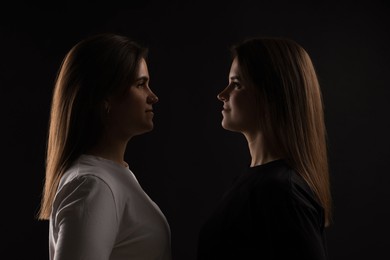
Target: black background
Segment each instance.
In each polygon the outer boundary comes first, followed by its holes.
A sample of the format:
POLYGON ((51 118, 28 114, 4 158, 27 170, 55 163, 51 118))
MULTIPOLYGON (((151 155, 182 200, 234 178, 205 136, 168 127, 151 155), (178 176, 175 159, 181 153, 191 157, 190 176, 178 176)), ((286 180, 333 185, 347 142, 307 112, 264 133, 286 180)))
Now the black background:
POLYGON ((149 65, 151 87, 161 100, 155 107, 155 130, 130 141, 125 158, 144 189, 164 212, 171 226, 173 258, 191 260, 195 259, 197 236, 201 224, 216 205, 221 194, 243 167, 250 163, 245 139, 239 134, 226 131, 221 128, 221 104, 216 98, 217 93, 226 86, 230 64, 228 48, 232 44, 248 36, 275 36, 290 37, 298 42, 309 52, 315 65, 323 91, 329 144, 329 154, 334 205, 334 223, 327 231, 330 259, 390 259, 390 212, 389 129, 390 96, 389 75, 389 4, 384 1, 349 2, 309 1, 220 1, 179 1, 128 1, 124 4, 106 3, 83 5, 70 1, 43 5, 19 2, 0 8, 1 47, 0 63, 2 164, 1 213, 2 254, 12 259, 48 259, 48 222, 34 219, 39 206, 44 174, 44 157, 50 100, 55 76, 64 55, 79 40, 91 34, 101 32, 115 32, 129 36, 150 48, 149 65))

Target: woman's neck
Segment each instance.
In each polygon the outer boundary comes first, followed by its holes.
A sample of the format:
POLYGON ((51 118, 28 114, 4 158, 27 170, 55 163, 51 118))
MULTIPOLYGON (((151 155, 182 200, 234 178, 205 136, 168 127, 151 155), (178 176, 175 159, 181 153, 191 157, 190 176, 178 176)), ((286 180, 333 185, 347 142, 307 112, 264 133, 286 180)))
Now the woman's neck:
POLYGON ((124 156, 127 144, 127 142, 125 142, 117 140, 110 138, 101 138, 97 144, 93 146, 88 150, 87 151, 88 154, 96 156, 116 162, 122 165, 127 166, 127 164, 124 160, 124 156))
POLYGON ((275 155, 267 146, 262 133, 260 132, 255 132, 257 133, 253 133, 249 134, 249 133, 244 134, 246 138, 248 145, 249 150, 251 157, 251 167, 261 165, 280 158, 280 157, 275 155))

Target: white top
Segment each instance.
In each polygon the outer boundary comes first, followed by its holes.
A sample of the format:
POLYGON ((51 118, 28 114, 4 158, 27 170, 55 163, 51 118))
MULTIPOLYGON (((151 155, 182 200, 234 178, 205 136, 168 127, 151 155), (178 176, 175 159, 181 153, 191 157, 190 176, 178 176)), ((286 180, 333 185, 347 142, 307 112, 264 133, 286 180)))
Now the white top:
POLYGON ((90 155, 81 155, 65 173, 60 182, 53 206, 49 229, 49 251, 51 260, 134 260, 171 260, 170 227, 165 217, 158 207, 142 189, 133 173, 128 168, 109 160, 90 155))

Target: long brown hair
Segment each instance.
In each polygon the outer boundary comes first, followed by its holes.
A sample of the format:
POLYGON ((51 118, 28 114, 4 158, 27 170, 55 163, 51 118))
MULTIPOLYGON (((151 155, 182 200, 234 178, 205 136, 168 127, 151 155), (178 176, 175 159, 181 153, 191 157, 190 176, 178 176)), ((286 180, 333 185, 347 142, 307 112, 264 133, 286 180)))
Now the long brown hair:
POLYGON ((285 158, 292 168, 296 170, 310 186, 324 210, 326 226, 330 224, 332 202, 330 188, 327 151, 326 132, 324 117, 322 94, 316 72, 310 57, 303 47, 290 39, 263 37, 249 38, 231 48, 233 57, 237 57, 240 69, 244 79, 248 79, 259 91, 260 124, 266 141, 266 147, 276 147, 278 153, 285 158))
POLYGON ((67 54, 61 64, 56 80, 52 100, 47 143, 46 160, 46 173, 42 199, 38 218, 42 220, 49 219, 53 202, 60 180, 64 173, 68 169, 75 159, 96 143, 104 128, 103 117, 105 113, 104 100, 111 95, 122 92, 133 83, 137 67, 141 59, 146 57, 148 50, 124 36, 111 34, 98 34, 87 38, 76 44, 67 54))

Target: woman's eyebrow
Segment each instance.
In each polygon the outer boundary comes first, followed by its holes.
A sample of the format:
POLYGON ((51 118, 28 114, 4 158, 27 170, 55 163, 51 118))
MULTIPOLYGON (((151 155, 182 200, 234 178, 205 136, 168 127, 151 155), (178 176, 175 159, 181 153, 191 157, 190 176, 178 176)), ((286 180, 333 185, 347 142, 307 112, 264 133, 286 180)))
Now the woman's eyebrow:
POLYGON ((146 76, 143 76, 136 78, 137 83, 139 81, 148 81, 149 79, 150 78, 146 76))
POLYGON ((230 80, 240 80, 240 77, 237 75, 233 76, 232 77, 231 75, 230 80))

